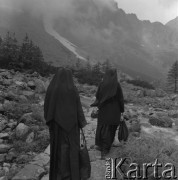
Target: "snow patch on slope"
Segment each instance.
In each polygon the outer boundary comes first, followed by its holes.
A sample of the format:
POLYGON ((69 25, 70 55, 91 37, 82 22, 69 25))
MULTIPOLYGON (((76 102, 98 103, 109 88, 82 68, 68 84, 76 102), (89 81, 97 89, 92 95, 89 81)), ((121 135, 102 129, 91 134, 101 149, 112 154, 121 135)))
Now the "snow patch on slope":
POLYGON ((55 38, 68 49, 75 54, 77 58, 84 60, 86 60, 85 58, 79 55, 76 49, 77 49, 77 46, 72 43, 63 37, 53 29, 53 27, 49 24, 45 24, 45 28, 46 32, 53 36, 55 38))

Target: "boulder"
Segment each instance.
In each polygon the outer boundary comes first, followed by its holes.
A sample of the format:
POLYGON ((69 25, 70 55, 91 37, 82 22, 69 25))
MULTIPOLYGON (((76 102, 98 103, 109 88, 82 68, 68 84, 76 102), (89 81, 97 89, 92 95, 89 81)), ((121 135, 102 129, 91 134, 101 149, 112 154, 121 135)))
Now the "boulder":
POLYGON ((26 136, 29 131, 29 127, 22 123, 21 123, 16 127, 16 130, 15 134, 16 132, 16 137, 19 138, 21 138, 25 136, 25 134, 26 136))

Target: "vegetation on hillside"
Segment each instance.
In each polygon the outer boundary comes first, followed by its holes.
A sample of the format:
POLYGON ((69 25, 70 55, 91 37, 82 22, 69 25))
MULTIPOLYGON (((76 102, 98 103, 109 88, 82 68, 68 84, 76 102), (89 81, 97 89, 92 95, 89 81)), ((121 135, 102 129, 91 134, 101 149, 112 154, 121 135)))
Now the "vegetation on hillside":
POLYGON ((136 86, 138 86, 144 88, 150 89, 154 89, 154 86, 148 82, 141 80, 136 80, 138 79, 134 80, 127 80, 127 83, 132 84, 136 86))
POLYGON ((39 47, 34 44, 32 40, 31 41, 27 34, 26 35, 21 44, 18 41, 15 36, 15 34, 12 34, 8 32, 4 38, 0 37, 0 67, 2 68, 9 69, 13 69, 20 72, 24 71, 35 72, 35 71, 41 74, 42 75, 47 75, 53 72, 57 69, 44 61, 43 55, 39 47))
POLYGON ((178 80, 178 61, 175 61, 172 65, 168 73, 167 79, 168 85, 168 90, 174 91, 175 94, 177 92, 178 84, 177 86, 178 80))

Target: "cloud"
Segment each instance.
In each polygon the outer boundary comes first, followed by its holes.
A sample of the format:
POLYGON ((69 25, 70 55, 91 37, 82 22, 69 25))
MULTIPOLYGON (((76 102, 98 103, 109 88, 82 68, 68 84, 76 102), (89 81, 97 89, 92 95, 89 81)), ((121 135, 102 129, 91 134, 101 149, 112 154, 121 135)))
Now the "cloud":
MULTIPOLYGON (((176 0, 158 0, 158 3, 166 8, 169 8, 173 6, 178 5, 178 1, 176 0)), ((178 8, 178 6, 176 7, 178 8)), ((178 10, 178 9, 177 9, 177 10, 178 10)))

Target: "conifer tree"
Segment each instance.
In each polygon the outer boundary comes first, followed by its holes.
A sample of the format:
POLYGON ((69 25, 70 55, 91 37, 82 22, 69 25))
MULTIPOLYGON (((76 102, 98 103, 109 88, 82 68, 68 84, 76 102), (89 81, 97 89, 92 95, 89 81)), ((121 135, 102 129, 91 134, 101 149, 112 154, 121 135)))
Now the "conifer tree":
POLYGON ((167 79, 168 83, 169 89, 172 88, 173 85, 174 94, 175 93, 177 92, 177 89, 178 85, 177 87, 178 79, 178 61, 175 61, 171 67, 168 73, 167 79))

